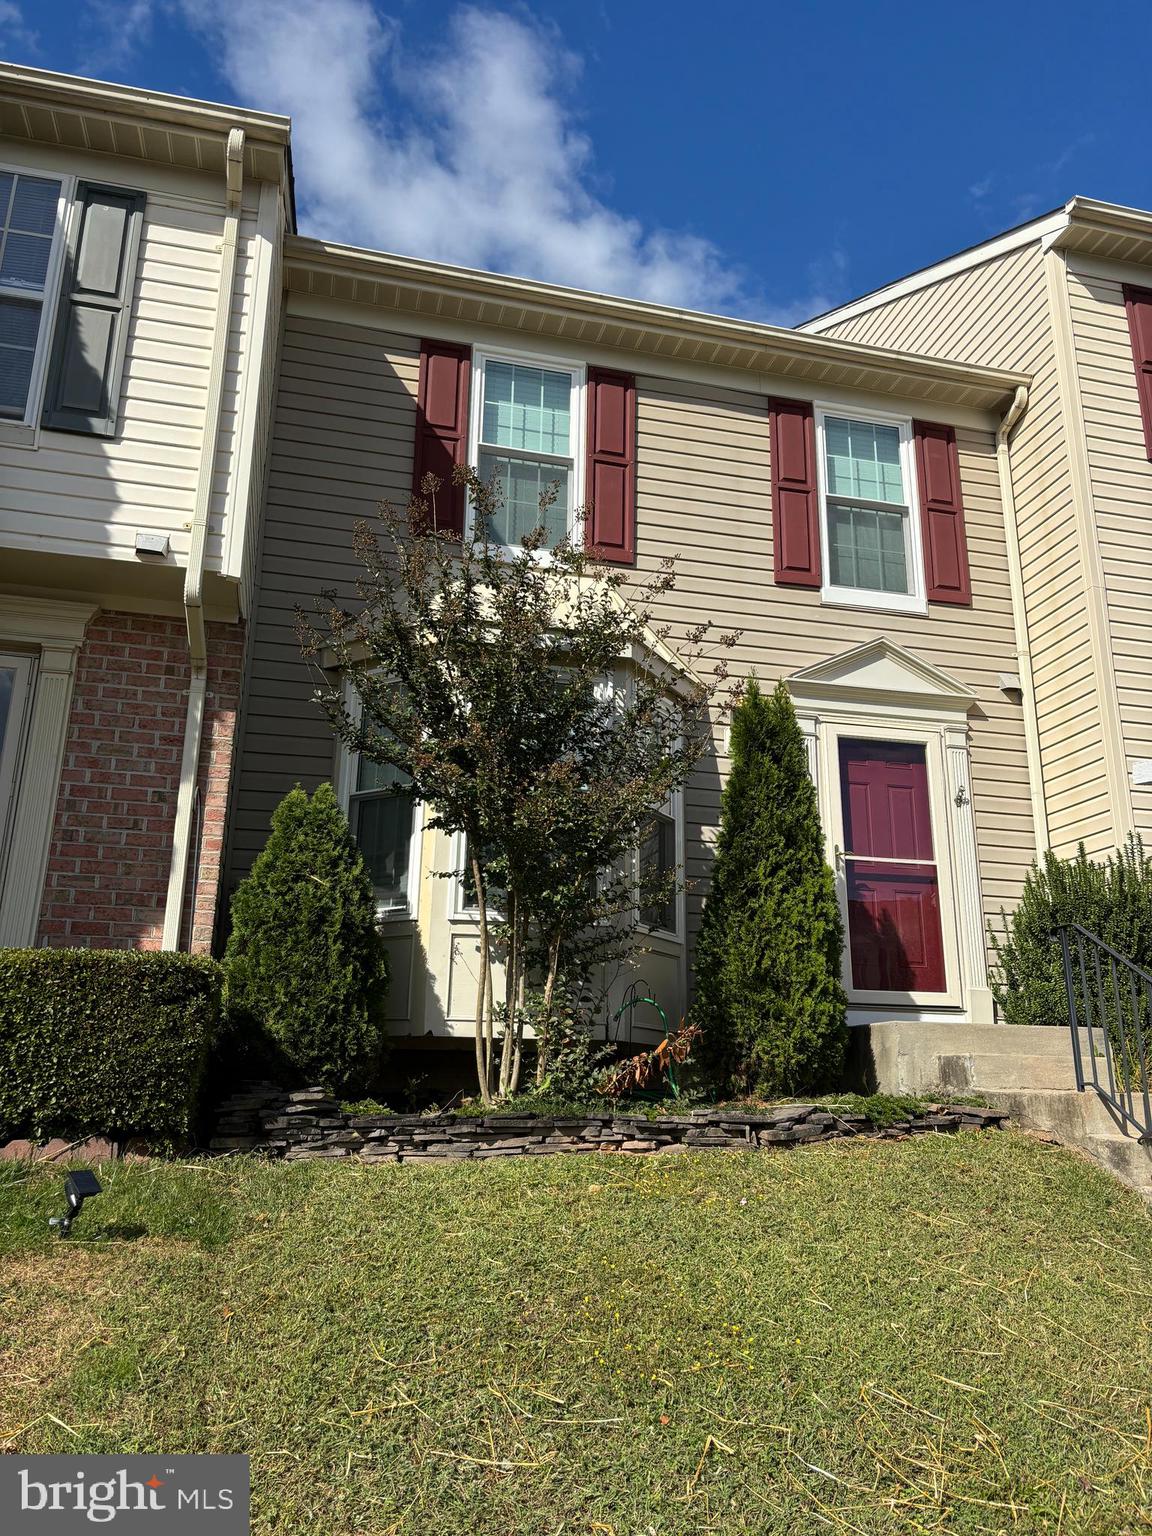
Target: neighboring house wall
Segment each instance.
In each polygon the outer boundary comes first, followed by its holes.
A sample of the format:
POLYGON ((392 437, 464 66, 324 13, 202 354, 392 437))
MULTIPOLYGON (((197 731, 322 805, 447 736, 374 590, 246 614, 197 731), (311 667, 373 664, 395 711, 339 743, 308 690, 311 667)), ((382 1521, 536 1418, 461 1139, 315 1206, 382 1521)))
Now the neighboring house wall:
POLYGON ((1096 262, 1090 257, 1071 251, 1067 259, 1069 304, 1099 551, 1104 580, 1134 827, 1152 847, 1152 786, 1131 781, 1135 760, 1152 760, 1152 669, 1149 657, 1150 618, 1152 614, 1152 469, 1144 436, 1123 293, 1124 283, 1152 287, 1152 270, 1096 262))
POLYGON ((1028 409, 1013 438, 1011 456, 1050 838, 1057 851, 1070 853, 1081 839, 1093 855, 1107 851, 1115 843, 1115 822, 1102 765, 1101 744, 1105 728, 1090 633, 1084 619, 1087 599, 1081 547, 1073 510, 1070 468, 1063 447, 1066 425, 1057 375, 1042 255, 1034 243, 828 328, 828 335, 937 356, 1020 369, 1033 374, 1028 409))
MULTIPOLYGON (((0 745, 0 942, 156 946, 161 942, 205 951, 212 944, 245 627, 255 567, 282 301, 280 256, 286 219, 286 121, 0 66, 0 169, 59 181, 64 201, 43 293, 38 360, 22 417, 7 394, 0 417, 0 664, 27 677, 31 703, 0 745), (184 601, 197 517, 207 511, 203 578, 193 572, 190 591, 208 625, 208 697, 202 738, 185 738, 191 692, 189 621, 184 601), (75 402, 80 387, 110 381, 98 320, 111 312, 124 357, 109 409, 86 414, 75 402), (63 397, 56 391, 57 347, 72 298, 93 329, 74 329, 63 397), (198 746, 199 774, 185 772, 181 845, 188 848, 187 864, 173 854, 183 757, 198 746), (163 933, 172 865, 188 874, 163 933), (111 210, 126 207, 135 238, 114 237, 111 210), (237 215, 235 272, 228 262, 230 207, 237 215), (79 248, 81 277, 98 279, 85 291, 70 258, 79 248), (101 284, 115 272, 113 305, 101 284)), ((20 293, 0 285, 9 314, 20 293)))
MULTIPOLYGON (((35 449, 10 444, 0 428, 0 544, 41 552, 136 562, 136 531, 165 533, 171 541, 170 565, 186 562, 204 418, 220 270, 225 193, 220 179, 39 146, 0 143, 0 162, 48 174, 73 177, 146 193, 115 435, 111 438, 44 430, 35 449)), ((242 467, 254 444, 240 441, 241 407, 258 331, 252 305, 259 265, 272 234, 257 231, 261 184, 250 184, 245 193, 225 376, 223 412, 208 550, 208 569, 223 570, 226 539, 235 538, 238 558, 245 538, 226 527, 225 511, 240 520, 247 508, 231 509, 228 498, 234 481, 247 478, 242 467)))
POLYGON ((1148 691, 1147 619, 1152 593, 1152 474, 1144 443, 1122 288, 1124 281, 1147 284, 1152 274, 1095 260, 1076 251, 1043 250, 1038 239, 1005 254, 819 330, 821 334, 1026 371, 1033 375, 1028 410, 1015 434, 1011 452, 1050 837, 1056 851, 1069 855, 1082 840, 1093 857, 1110 852, 1131 827, 1152 834, 1152 788, 1132 785, 1133 761, 1152 758, 1152 706, 1148 691))
MULTIPOLYGON (((649 360, 626 355, 592 361, 635 372, 637 383, 637 536, 639 572, 650 570, 666 555, 678 556, 677 589, 662 602, 672 644, 701 619, 744 631, 731 660, 738 674, 755 670, 766 684, 884 636, 959 679, 977 702, 968 719, 979 877, 975 898, 988 918, 1016 900, 1035 847, 1021 707, 999 691, 999 674, 1015 671, 1015 645, 991 422, 974 412, 955 409, 973 585, 971 608, 933 603, 924 615, 822 605, 819 592, 774 585, 768 397, 814 393, 784 379, 759 379, 754 390, 736 372, 706 369, 717 382, 660 376, 649 360)), ((351 547, 355 522, 373 514, 380 498, 406 501, 412 481, 422 319, 363 306, 318 310, 290 303, 285 322, 250 670, 232 820, 228 884, 242 877, 266 839, 271 812, 295 781, 310 787, 340 773, 331 733, 315 705, 294 629, 294 610, 328 586, 351 598, 357 566, 351 547)), ((447 918, 451 882, 426 878, 420 884, 418 924, 389 924, 394 976, 390 1011, 400 1032, 466 1035, 474 1012, 471 927, 447 918)), ((684 798, 690 935, 697 929, 718 818, 726 732, 718 726, 714 748, 690 781, 684 798)), ((656 945, 654 986, 684 1002, 685 951, 656 945)), ((446 839, 424 836, 420 856, 425 873, 454 864, 446 839)), ((948 421, 950 412, 902 401, 856 399, 856 404, 948 421)), ((440 325, 445 340, 478 341, 465 325, 454 338, 440 325)), ((519 336, 514 343, 538 354, 539 339, 519 336)), ((972 816, 963 797, 954 816, 972 816)))

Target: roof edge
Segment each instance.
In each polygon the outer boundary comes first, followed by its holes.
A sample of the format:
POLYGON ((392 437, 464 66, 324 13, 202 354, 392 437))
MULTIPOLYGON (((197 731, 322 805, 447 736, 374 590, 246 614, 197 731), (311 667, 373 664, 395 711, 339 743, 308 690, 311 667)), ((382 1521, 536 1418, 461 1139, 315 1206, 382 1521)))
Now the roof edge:
POLYGON ((546 312, 585 315, 607 322, 637 326, 649 332, 705 339, 762 349, 767 358, 794 365, 804 361, 898 374, 908 380, 978 392, 990 403, 1031 382, 1027 373, 924 356, 801 332, 784 327, 611 295, 293 235, 285 242, 285 267, 382 281, 435 293, 459 295, 546 312))
POLYGON ((232 126, 240 126, 253 138, 285 147, 290 143, 291 119, 287 116, 187 97, 0 61, 0 85, 7 93, 73 110, 98 110, 211 132, 226 133, 232 126))

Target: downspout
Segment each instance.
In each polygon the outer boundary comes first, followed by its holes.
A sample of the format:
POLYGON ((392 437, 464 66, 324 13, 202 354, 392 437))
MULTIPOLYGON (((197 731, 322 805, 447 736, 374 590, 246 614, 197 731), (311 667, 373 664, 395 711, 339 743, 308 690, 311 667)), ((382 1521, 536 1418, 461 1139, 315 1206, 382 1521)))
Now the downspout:
POLYGON ((996 451, 1000 493, 1004 516, 1008 565, 1017 657, 1023 705, 1028 780, 1033 810, 1037 858, 1041 858, 1049 846, 1049 835, 1026 607, 1009 447, 1010 435, 1027 407, 1029 396, 1027 386, 1020 385, 996 433, 996 451))
POLYGON ((189 647, 190 671, 181 767, 162 940, 163 950, 179 949, 186 890, 207 686, 207 641, 203 605, 204 576, 215 465, 222 408, 225 369, 238 248, 238 236, 243 180, 244 131, 235 127, 229 131, 226 149, 226 207, 222 238, 220 271, 204 420, 183 596, 189 647))

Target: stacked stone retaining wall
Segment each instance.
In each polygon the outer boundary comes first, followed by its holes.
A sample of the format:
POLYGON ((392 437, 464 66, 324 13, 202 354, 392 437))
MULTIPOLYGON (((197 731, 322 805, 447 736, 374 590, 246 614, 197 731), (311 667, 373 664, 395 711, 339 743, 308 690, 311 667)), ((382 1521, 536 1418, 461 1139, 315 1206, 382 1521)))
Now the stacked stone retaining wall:
POLYGON ((783 1147, 857 1137, 897 1137, 999 1128, 1008 1117, 1000 1111, 965 1105, 937 1105, 890 1125, 878 1126, 864 1114, 814 1104, 784 1104, 752 1110, 702 1110, 653 1116, 606 1108, 605 1114, 566 1117, 529 1114, 462 1115, 453 1113, 406 1115, 348 1113, 319 1089, 287 1093, 261 1086, 228 1100, 220 1109, 212 1150, 258 1152, 287 1160, 356 1158, 367 1161, 477 1160, 498 1157, 598 1152, 648 1153, 707 1148, 783 1147))

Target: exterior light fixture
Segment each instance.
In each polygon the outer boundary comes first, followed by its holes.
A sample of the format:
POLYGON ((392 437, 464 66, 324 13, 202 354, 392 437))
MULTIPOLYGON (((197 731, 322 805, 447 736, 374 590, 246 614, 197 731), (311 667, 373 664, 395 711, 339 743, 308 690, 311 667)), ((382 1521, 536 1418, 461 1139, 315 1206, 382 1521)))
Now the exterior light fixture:
POLYGON ((59 1236, 64 1237, 68 1235, 73 1222, 80 1213, 85 1200, 91 1196, 99 1195, 103 1192, 101 1184, 90 1170, 76 1170, 68 1174, 65 1183, 65 1194, 69 1209, 64 1216, 49 1218, 49 1225, 56 1228, 59 1236))

